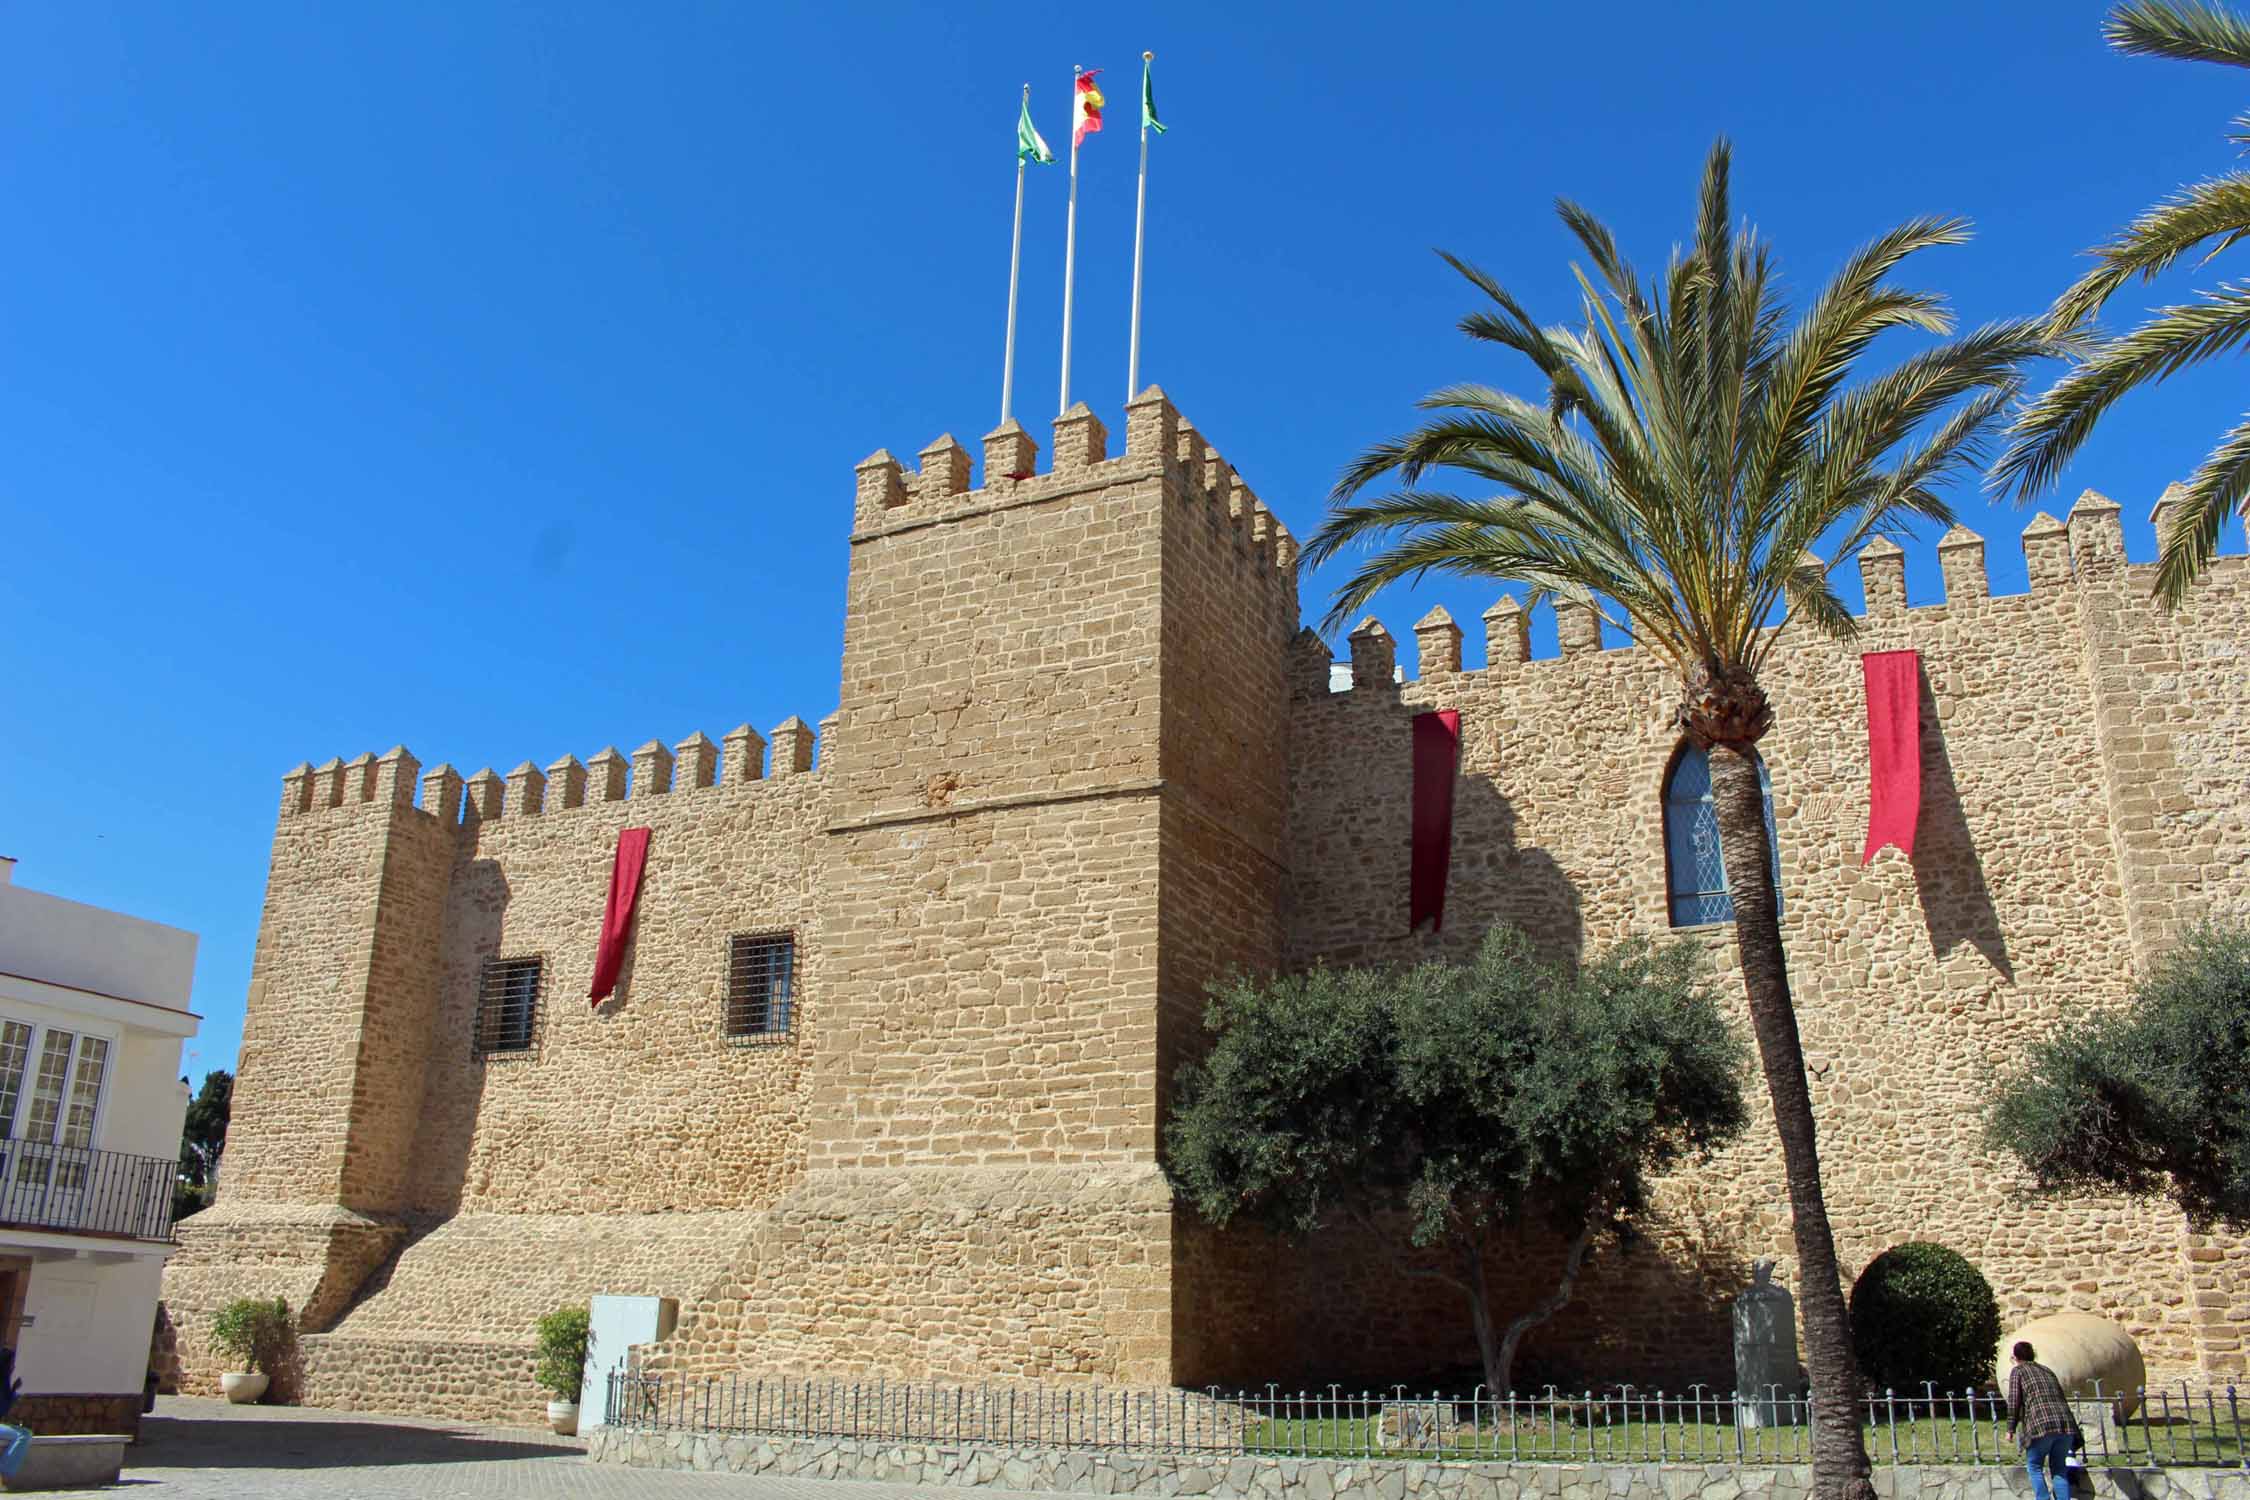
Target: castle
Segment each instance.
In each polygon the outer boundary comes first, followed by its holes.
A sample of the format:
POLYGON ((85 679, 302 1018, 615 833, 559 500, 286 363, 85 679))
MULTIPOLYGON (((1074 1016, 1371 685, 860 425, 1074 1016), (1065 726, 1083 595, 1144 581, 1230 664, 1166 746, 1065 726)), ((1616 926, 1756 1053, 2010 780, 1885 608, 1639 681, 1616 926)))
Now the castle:
MULTIPOLYGON (((164 1295, 188 1388, 216 1381, 202 1330, 229 1297, 282 1294, 301 1315, 301 1395, 313 1403, 519 1420, 536 1409, 527 1344, 537 1315, 597 1291, 677 1296, 678 1330, 643 1356, 660 1370, 1187 1384, 1414 1376, 1469 1357, 1467 1319, 1448 1289, 1401 1277, 1344 1231, 1294 1246, 1203 1228, 1172 1201, 1157 1156, 1167 1075, 1201 1044, 1204 985, 1230 970, 1461 952, 1503 920, 1563 955, 1670 928, 1686 873, 1666 869, 1677 682, 1646 651, 1606 648, 1590 611, 1561 607, 1557 657, 1532 659, 1523 612, 1505 599, 1485 616, 1488 666, 1463 671, 1460 629, 1439 610, 1416 625, 1411 678, 1379 623, 1350 634, 1350 689, 1331 692, 1329 651, 1300 624, 1293 538, 1159 390, 1129 404, 1121 455, 1084 405, 1054 422, 1049 466, 1013 422, 984 438, 980 488, 965 449, 940 437, 910 471, 881 451, 857 466, 839 708, 828 719, 463 777, 396 749, 285 776, 218 1202, 182 1224, 164 1295), (1460 762, 1444 931, 1408 932, 1412 716, 1459 710, 1460 762), (586 1002, 618 833, 652 830, 632 935, 614 995, 586 1002)), ((1939 541, 1946 600, 1909 607, 1898 548, 1866 547, 1864 639, 1846 646, 1794 629, 1766 673, 1778 720, 1767 742, 1788 950, 1846 1274, 1903 1239, 1940 1239, 1978 1264, 2012 1316, 2082 1306, 2123 1321, 2163 1375, 2242 1372, 2250 1248, 2193 1233, 2160 1202, 2038 1203, 1978 1142, 1990 1081, 2031 1042, 2110 1004, 2197 917, 2249 915, 2250 564, 2224 558, 2177 615, 2148 603, 2149 567, 2127 562, 2117 507, 2089 491, 2063 523, 2041 516, 2023 533, 2029 591, 1991 597, 1979 537, 1958 529, 1939 541), (1869 785, 1859 651, 1921 653, 1923 805, 1918 848, 1860 863, 1869 785)), ((1728 1378, 1726 1306, 1756 1255, 1791 1258, 1778 1157, 1763 1117, 1723 1160, 1669 1182, 1648 1236, 1597 1251, 1571 1309, 1532 1338, 1533 1356, 1599 1378, 1728 1378)), ((1688 926, 1739 1007, 1729 926, 1688 926)), ((1546 1290, 1558 1246, 1522 1248, 1523 1300, 1546 1290)))

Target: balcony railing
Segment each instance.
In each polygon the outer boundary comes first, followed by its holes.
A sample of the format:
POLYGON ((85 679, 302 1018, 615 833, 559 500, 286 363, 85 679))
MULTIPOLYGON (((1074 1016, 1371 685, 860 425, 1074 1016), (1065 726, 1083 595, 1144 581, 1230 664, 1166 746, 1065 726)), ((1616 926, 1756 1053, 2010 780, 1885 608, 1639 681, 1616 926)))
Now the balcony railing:
POLYGON ((177 1174, 176 1160, 16 1140, 0 1140, 0 1226, 35 1229, 139 1240, 168 1241, 172 1227, 172 1193, 177 1174))

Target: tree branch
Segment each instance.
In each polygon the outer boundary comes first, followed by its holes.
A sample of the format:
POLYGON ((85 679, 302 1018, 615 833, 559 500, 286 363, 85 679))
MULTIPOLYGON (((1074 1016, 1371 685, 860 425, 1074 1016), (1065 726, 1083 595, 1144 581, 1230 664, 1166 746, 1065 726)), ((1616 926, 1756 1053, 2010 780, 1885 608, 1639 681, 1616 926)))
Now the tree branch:
POLYGON ((1548 1320, 1568 1304, 1589 1251, 1598 1219, 1589 1213, 1571 1244, 1556 1288, 1509 1324, 1502 1338, 1498 1363, 1503 1370, 1512 1370, 1513 1360, 1523 1337, 1531 1329, 1548 1320))

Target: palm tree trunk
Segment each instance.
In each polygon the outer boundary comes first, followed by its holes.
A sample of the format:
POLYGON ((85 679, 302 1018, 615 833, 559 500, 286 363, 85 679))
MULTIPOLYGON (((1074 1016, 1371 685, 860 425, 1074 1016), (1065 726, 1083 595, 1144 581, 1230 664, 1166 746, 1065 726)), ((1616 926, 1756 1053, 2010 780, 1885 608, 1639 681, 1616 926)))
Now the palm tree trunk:
POLYGON ((1734 909, 1737 946, 1752 1023, 1782 1148, 1799 1272, 1799 1303, 1815 1421, 1813 1452, 1813 1500, 1873 1500, 1870 1469, 1861 1430, 1861 1390, 1833 1240, 1820 1180, 1815 1123, 1798 1029, 1789 990, 1775 894, 1769 882, 1772 854, 1765 823, 1757 763, 1747 746, 1713 744, 1709 751, 1713 804, 1734 909))

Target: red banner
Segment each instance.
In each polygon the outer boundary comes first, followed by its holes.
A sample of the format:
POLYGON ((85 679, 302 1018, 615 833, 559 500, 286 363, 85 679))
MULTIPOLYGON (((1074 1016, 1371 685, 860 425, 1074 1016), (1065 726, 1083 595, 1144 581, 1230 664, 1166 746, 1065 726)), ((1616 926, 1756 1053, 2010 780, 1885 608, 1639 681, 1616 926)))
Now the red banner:
POLYGON ((1862 658, 1868 713, 1870 796, 1869 826, 1863 854, 1863 866, 1886 844, 1894 844, 1912 859, 1921 798, 1920 733, 1920 675, 1918 653, 1909 650, 1866 654, 1862 658))
POLYGON ((1450 859, 1454 790, 1458 761, 1460 715, 1456 710, 1419 713, 1412 722, 1412 792, 1410 882, 1410 932, 1417 929, 1426 917, 1432 922, 1432 932, 1441 930, 1450 859))
POLYGON ((614 991, 623 960, 650 841, 650 828, 623 829, 619 834, 605 912, 603 917, 590 994, 592 1004, 597 1005, 614 991))

